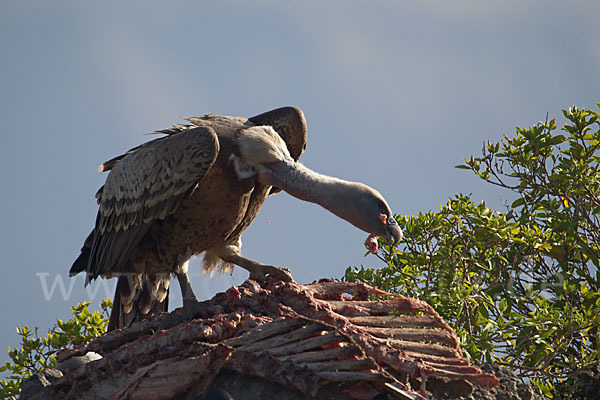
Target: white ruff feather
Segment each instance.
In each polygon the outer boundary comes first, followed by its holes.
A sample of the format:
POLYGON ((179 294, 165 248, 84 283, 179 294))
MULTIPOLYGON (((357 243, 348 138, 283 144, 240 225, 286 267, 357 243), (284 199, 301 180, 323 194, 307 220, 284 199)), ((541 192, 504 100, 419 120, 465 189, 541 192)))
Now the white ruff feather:
POLYGON ((241 154, 243 159, 251 165, 255 165, 272 162, 288 160, 293 161, 285 143, 276 131, 270 126, 256 126, 242 130, 237 139, 241 154))

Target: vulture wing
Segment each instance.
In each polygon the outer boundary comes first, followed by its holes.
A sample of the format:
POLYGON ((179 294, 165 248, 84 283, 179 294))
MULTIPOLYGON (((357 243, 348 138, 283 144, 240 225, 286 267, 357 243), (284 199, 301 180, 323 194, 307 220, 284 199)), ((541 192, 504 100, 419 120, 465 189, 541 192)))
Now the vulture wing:
POLYGON ((122 158, 117 157, 111 165, 100 169, 111 169, 104 186, 99 191, 97 195, 99 207, 87 268, 87 281, 111 272, 119 272, 153 221, 165 218, 176 210, 184 198, 192 192, 212 166, 219 152, 219 143, 215 131, 208 127, 195 127, 149 142, 130 151, 122 158))

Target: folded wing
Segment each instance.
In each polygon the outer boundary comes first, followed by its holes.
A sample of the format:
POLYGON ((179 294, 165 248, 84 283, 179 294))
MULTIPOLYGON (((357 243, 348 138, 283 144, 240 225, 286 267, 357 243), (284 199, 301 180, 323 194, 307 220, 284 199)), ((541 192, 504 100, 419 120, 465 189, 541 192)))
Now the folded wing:
POLYGON ((209 127, 195 127, 147 143, 135 149, 110 166, 111 171, 104 186, 100 189, 97 195, 99 207, 87 269, 87 282, 101 275, 120 271, 141 239, 155 220, 163 219, 174 212, 179 206, 184 198, 190 194, 210 169, 217 157, 219 150, 219 143, 215 131, 209 127))

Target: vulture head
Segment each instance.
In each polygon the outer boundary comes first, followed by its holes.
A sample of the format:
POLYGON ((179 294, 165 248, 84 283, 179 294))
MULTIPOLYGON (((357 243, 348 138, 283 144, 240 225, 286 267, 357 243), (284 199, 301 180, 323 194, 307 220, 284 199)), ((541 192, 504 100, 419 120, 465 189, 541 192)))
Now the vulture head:
POLYGON ((391 210, 383 196, 376 190, 366 185, 356 182, 348 182, 342 198, 335 202, 337 206, 330 210, 335 214, 349 222, 358 228, 370 234, 366 242, 367 245, 372 252, 377 252, 377 243, 376 238, 381 237, 390 245, 397 245, 403 237, 403 234, 395 219, 391 210))

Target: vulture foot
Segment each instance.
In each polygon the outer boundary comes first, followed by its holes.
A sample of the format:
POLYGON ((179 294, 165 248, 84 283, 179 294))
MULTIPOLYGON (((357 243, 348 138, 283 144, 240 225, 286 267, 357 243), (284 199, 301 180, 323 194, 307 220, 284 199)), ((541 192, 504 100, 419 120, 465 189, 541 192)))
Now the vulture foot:
POLYGON ((209 306, 207 301, 203 302, 199 302, 192 290, 188 275, 185 269, 176 273, 181 289, 183 301, 183 309, 184 317, 190 320, 199 317, 204 317, 208 315, 208 308, 209 306))
POLYGON ((197 318, 206 318, 208 315, 209 301, 201 302, 194 299, 184 299, 183 304, 183 311, 185 319, 191 320, 197 318))
POLYGON ((294 282, 293 278, 289 269, 285 268, 266 265, 260 264, 250 269, 246 268, 250 273, 249 278, 258 282, 264 282, 268 276, 280 281, 289 282, 294 282))
POLYGON ((250 274, 249 278, 258 282, 264 282, 268 276, 269 277, 286 282, 294 282, 294 281, 289 269, 267 265, 245 258, 237 254, 229 254, 220 256, 223 261, 237 265, 247 270, 250 274))

